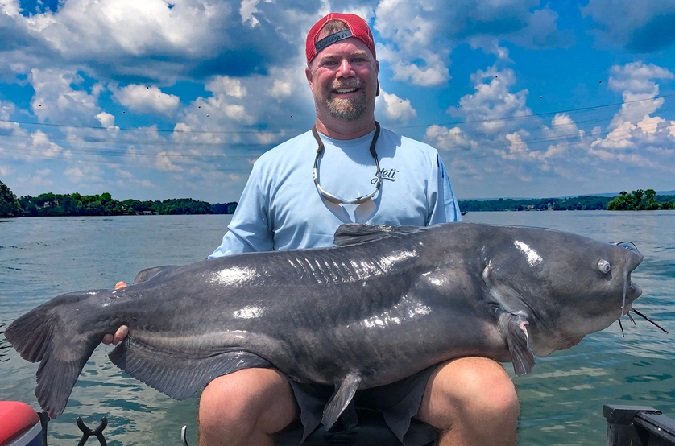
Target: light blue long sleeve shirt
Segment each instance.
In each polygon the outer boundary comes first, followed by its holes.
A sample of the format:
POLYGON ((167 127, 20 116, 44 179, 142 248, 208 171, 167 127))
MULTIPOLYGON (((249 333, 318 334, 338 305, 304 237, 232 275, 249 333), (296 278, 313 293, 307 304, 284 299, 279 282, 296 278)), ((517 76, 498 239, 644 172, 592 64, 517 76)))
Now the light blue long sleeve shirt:
MULTIPOLYGON (((310 131, 289 140, 262 155, 255 163, 222 243, 208 258, 245 252, 313 248, 333 245, 333 234, 340 224, 355 223, 426 226, 443 222, 461 221, 461 214, 446 171, 436 149, 424 143, 403 137, 389 130, 382 129, 375 148, 380 161, 381 188, 372 199, 357 205, 330 203, 321 197, 313 181, 313 166, 317 150, 317 143, 310 131)), ((354 140, 337 140, 321 135, 325 150, 320 159, 319 180, 323 189, 346 200, 371 193, 375 189, 376 167, 369 148, 374 132, 354 140)))

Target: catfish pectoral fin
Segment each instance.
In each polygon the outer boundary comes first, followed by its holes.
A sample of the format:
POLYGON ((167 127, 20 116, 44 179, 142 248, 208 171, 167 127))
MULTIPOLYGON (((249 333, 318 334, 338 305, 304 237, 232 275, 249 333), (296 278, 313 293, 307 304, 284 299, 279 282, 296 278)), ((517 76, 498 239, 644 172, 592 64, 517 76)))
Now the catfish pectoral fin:
POLYGON ((527 319, 522 315, 507 313, 502 313, 499 318, 499 324, 500 330, 506 338, 508 348, 511 355, 514 370, 517 375, 522 375, 531 372, 535 364, 534 356, 528 346, 527 319))
POLYGON ((344 379, 325 407, 322 418, 322 423, 327 431, 330 429, 351 401, 361 382, 362 378, 358 375, 354 373, 350 373, 344 379))

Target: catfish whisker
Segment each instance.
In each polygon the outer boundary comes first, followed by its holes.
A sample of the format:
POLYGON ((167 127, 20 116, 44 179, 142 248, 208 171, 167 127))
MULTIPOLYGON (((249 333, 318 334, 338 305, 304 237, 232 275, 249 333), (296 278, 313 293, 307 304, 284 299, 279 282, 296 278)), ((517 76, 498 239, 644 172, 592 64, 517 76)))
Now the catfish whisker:
POLYGON ((622 334, 622 337, 625 337, 625 335, 623 327, 620 319, 618 319, 619 326, 622 334))
POLYGON ((632 321, 635 326, 637 326, 636 322, 630 313, 631 312, 627 312, 626 314, 631 321, 632 321))
POLYGON ((626 298, 628 285, 628 270, 624 270, 623 273, 623 296, 621 308, 621 314, 627 313, 627 311, 625 311, 626 298))
POLYGON ((632 311, 649 322, 654 325, 661 330, 666 333, 670 333, 658 324, 651 320, 646 316, 637 310, 633 308, 632 307, 632 311))

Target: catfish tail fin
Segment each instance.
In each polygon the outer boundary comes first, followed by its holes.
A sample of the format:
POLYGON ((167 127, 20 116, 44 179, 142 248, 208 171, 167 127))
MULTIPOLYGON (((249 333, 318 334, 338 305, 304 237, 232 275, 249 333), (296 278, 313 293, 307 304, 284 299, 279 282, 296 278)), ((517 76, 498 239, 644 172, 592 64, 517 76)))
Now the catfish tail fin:
POLYGON ((103 329, 87 331, 83 328, 89 325, 83 318, 85 311, 79 303, 92 296, 93 292, 88 293, 73 293, 59 296, 21 316, 8 327, 5 333, 6 338, 23 358, 31 362, 40 362, 36 377, 37 384, 35 393, 41 407, 52 419, 63 412, 73 387, 81 371, 94 350, 100 343, 105 333, 103 329))

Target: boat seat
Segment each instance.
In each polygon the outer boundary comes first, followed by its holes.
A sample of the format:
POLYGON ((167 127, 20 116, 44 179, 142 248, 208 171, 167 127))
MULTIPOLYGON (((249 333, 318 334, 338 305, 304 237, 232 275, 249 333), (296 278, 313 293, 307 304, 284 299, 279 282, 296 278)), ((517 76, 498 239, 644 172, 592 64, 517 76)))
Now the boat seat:
MULTIPOLYGON (((333 445, 356 446, 401 446, 400 442, 387 426, 381 413, 375 410, 357 407, 358 424, 353 430, 345 430, 343 426, 339 421, 330 431, 326 431, 324 427, 320 426, 303 442, 301 446, 326 446, 333 445)), ((275 446, 297 446, 302 438, 303 431, 301 423, 297 421, 289 427, 276 435, 275 446)), ((438 436, 436 429, 431 426, 413 418, 408 434, 421 438, 425 445, 432 445, 438 436)))

